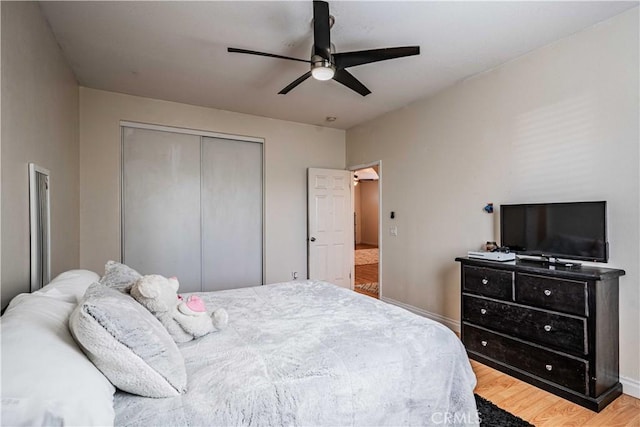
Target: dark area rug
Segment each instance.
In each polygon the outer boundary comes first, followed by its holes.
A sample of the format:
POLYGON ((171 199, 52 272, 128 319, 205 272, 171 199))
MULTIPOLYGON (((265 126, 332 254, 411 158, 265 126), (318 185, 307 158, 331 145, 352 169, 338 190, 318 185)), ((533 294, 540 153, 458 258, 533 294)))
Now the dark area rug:
POLYGON ((479 414, 480 422, 480 427, 536 427, 524 420, 500 408, 491 402, 475 394, 476 403, 479 414))

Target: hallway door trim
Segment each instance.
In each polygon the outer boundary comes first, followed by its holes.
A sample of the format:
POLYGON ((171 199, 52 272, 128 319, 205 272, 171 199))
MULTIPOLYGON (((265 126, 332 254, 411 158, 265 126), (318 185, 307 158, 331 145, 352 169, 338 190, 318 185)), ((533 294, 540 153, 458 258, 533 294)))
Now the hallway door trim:
MULTIPOLYGON (((382 167, 382 160, 379 160, 346 167, 348 171, 354 171, 371 167, 378 166, 378 192, 379 196, 378 205, 378 297, 382 300, 382 295, 383 283, 382 283, 383 249, 384 235, 382 231, 382 221, 383 217, 382 204, 383 200, 382 187, 383 174, 382 167)), ((354 288, 355 272, 355 267, 354 265, 351 281, 352 290, 354 288)), ((355 209, 355 206, 352 202, 353 210, 351 215, 353 219, 353 213, 355 209)), ((354 186, 352 186, 352 200, 354 196, 354 186)))

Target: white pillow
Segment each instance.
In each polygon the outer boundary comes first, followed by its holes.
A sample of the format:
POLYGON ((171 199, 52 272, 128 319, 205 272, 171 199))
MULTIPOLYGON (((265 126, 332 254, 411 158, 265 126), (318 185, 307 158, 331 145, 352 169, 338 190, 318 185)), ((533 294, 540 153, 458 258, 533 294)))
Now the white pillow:
POLYGON ((78 303, 82 298, 88 287, 93 283, 99 280, 100 276, 96 273, 88 270, 69 270, 55 277, 50 283, 34 293, 39 295, 43 295, 54 298, 73 303, 78 303))
POLYGON ((100 283, 110 288, 116 289, 125 293, 129 293, 131 288, 136 281, 142 277, 142 275, 127 265, 111 260, 106 263, 104 276, 100 279, 100 283))
MULTIPOLYGON (((50 288, 44 292, 20 295, 13 300, 0 320, 2 343, 2 374, 1 383, 2 409, 2 425, 113 425, 114 419, 113 396, 115 389, 108 380, 87 358, 76 344, 68 329, 68 317, 77 304, 50 297, 50 288)), ((80 275, 73 278, 80 280, 80 275)))
POLYGON ((96 282, 89 287, 84 297, 70 317, 70 328, 73 335, 96 367, 102 371, 116 387, 127 392, 147 397, 171 397, 178 396, 185 391, 187 379, 183 357, 176 344, 162 324, 151 313, 128 294, 96 282))

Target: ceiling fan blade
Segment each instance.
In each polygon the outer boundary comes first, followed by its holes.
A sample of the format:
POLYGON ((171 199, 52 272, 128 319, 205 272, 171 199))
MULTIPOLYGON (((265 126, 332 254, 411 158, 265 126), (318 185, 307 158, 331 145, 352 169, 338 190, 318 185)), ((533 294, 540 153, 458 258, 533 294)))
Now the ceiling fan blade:
POLYGON ((314 17, 313 21, 314 29, 314 55, 318 55, 327 60, 331 60, 330 33, 330 26, 329 7, 327 2, 323 1, 313 0, 313 11, 314 17))
POLYGON ((311 63, 311 61, 307 60, 290 57, 273 54, 255 51, 236 48, 229 47, 227 50, 231 53, 239 53, 255 55, 282 59, 291 60, 307 63, 311 63))
POLYGON ((344 69, 349 67, 398 58, 407 56, 411 56, 420 54, 420 46, 407 46, 405 47, 400 47, 376 49, 352 52, 338 53, 334 54, 333 57, 334 63, 337 69, 344 69))
POLYGON ((341 69, 343 70, 336 70, 335 74, 333 79, 356 92, 363 96, 366 96, 372 92, 351 74, 347 70, 341 69))
POLYGON ((308 72, 304 74, 290 84, 279 92, 278 94, 286 94, 300 84, 311 76, 311 71, 308 71, 308 72))

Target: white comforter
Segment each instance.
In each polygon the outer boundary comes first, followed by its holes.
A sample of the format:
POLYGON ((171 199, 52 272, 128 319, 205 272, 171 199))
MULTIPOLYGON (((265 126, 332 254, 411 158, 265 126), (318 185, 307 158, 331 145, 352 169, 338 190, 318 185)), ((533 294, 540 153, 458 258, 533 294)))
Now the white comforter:
POLYGON ((188 376, 188 392, 181 397, 162 399, 143 398, 120 392, 115 395, 116 425, 200 425, 260 425, 269 426, 292 425, 320 425, 331 426, 354 425, 478 425, 473 389, 476 381, 461 341, 449 330, 440 324, 371 298, 323 282, 306 281, 200 294, 210 309, 224 307, 229 313, 229 328, 182 345, 188 376))

